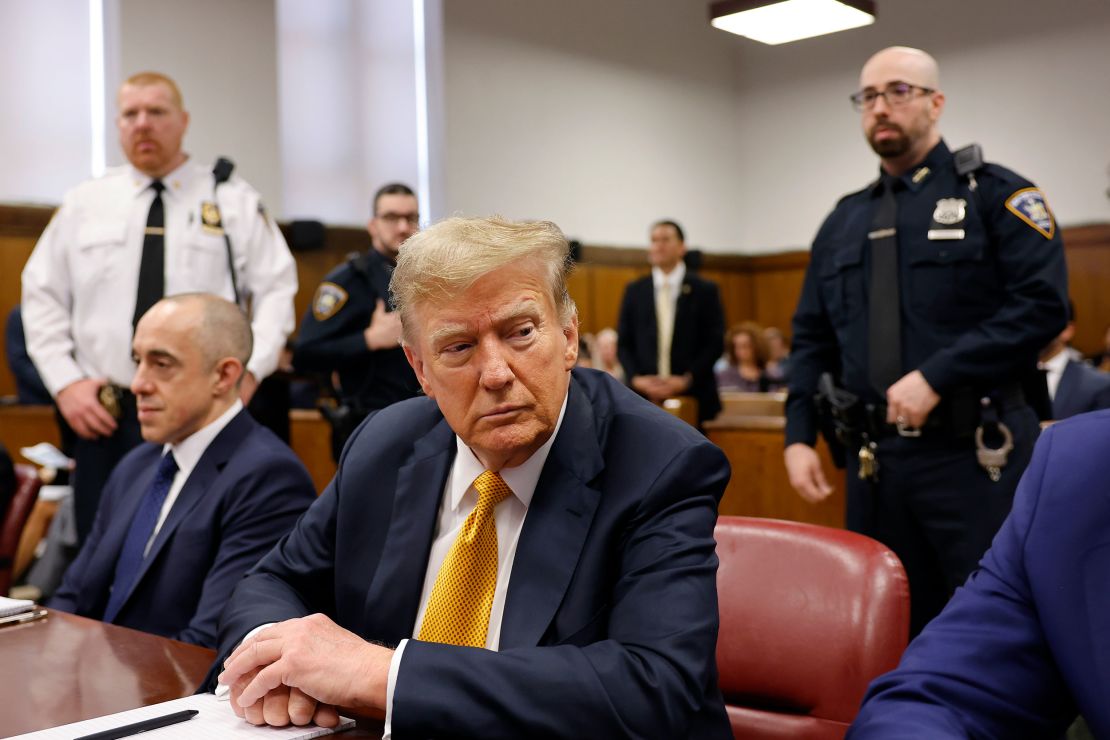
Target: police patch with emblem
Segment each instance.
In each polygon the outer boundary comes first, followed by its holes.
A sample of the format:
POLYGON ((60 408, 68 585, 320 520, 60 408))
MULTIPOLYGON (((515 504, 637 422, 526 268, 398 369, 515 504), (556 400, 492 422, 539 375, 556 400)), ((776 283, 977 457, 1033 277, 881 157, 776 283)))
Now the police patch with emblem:
POLYGON ((312 306, 313 314, 317 321, 324 321, 335 315, 345 304, 348 298, 348 293, 340 286, 330 282, 322 282, 315 293, 312 306))
POLYGON ((1054 218, 1046 203, 1043 193, 1038 188, 1024 188, 1011 195, 1005 203, 1007 209, 1041 234, 1047 239, 1053 238, 1056 228, 1054 218))

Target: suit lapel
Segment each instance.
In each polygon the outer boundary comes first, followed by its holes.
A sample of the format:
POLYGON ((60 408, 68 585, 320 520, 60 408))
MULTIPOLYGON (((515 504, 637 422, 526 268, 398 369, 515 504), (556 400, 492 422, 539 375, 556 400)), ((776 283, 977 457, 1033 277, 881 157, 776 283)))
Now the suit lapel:
POLYGON ((381 556, 365 600, 363 622, 366 632, 391 645, 411 636, 420 600, 441 497, 455 452, 455 436, 445 420, 441 422, 416 443, 410 460, 398 470, 392 513, 381 556))
POLYGON ((173 537, 175 531, 211 488, 226 465, 244 439, 257 425, 245 409, 238 413, 210 443, 185 482, 152 544, 132 587, 132 592, 142 581, 161 551, 173 537))
POLYGON ((604 467, 593 411, 582 387, 572 379, 567 410, 560 430, 543 469, 519 538, 503 616, 500 643, 500 649, 536 646, 552 621, 576 569, 579 557, 599 502, 600 492, 589 485, 604 467))
POLYGON ((1065 366, 1052 401, 1053 419, 1060 419, 1070 415, 1075 394, 1080 380, 1078 376, 1080 368, 1076 367, 1074 362, 1069 361, 1065 366))

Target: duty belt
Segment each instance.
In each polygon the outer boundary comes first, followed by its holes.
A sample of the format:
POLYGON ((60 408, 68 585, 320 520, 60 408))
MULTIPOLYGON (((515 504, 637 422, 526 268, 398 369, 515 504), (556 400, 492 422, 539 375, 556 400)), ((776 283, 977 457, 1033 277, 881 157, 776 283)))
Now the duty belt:
POLYGON ((98 394, 98 401, 113 418, 118 420, 122 417, 124 409, 124 404, 126 400, 133 400, 134 396, 130 390, 115 384, 109 383, 100 387, 98 394))
POLYGON ((1027 404, 1020 382, 1012 381, 988 391, 978 391, 969 387, 958 388, 948 393, 928 416, 923 426, 919 428, 887 423, 887 404, 883 402, 865 405, 866 430, 873 440, 891 436, 916 437, 921 436, 959 440, 973 437, 980 423, 982 407, 981 398, 988 397, 999 412, 1004 413, 1027 404))

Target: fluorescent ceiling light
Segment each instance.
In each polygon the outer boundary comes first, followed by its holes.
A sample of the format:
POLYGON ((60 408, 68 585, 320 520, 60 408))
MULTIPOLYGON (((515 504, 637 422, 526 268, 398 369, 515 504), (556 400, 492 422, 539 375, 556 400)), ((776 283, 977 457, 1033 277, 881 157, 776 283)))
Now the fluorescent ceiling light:
POLYGON ((711 24, 715 27, 768 44, 774 45, 872 24, 875 19, 874 3, 867 0, 784 0, 778 1, 727 0, 710 5, 711 24))

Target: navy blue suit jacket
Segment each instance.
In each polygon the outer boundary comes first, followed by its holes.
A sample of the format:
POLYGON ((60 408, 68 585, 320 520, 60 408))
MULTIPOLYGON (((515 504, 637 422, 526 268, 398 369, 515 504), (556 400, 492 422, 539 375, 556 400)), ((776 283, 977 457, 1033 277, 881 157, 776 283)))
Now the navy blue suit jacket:
MULTIPOLYGON (((293 525, 315 498, 314 487, 306 469, 286 445, 242 410, 211 442, 185 483, 153 543, 131 591, 114 622, 121 625, 209 647, 215 647, 218 618, 236 583, 293 525)), ((129 452, 113 471, 105 487, 90 534, 48 606, 96 619, 104 617, 118 557, 132 520, 156 470, 163 446, 146 443, 129 452)))
POLYGON ((1062 421, 1043 432, 1016 493, 1013 509, 978 569, 943 611, 909 647, 897 669, 873 682, 849 738, 1059 738, 1080 711, 1096 737, 1110 737, 1110 510, 1110 456, 1104 452, 1110 439, 1110 411, 1101 411, 1062 421))
POLYGON ((1059 420, 1078 414, 1101 409, 1110 408, 1110 373, 1104 373, 1082 362, 1068 361, 1052 402, 1053 418, 1059 420))
MULTIPOLYGON (((713 366, 722 353, 725 333, 723 310, 717 285, 687 270, 677 302, 671 350, 671 371, 673 375, 691 374, 690 394, 698 400, 698 422, 714 418, 721 408, 713 366)), ((629 284, 622 300, 618 326, 619 358, 629 380, 635 375, 653 375, 658 373, 658 335, 653 278, 649 275, 629 284)))
MULTIPOLYGON (((410 640, 401 661, 393 701, 393 737, 478 737, 482 738, 585 737, 732 738, 717 682, 714 654, 718 624, 714 530, 717 504, 730 475, 726 457, 697 431, 650 404, 602 372, 575 369, 563 422, 542 472, 519 539, 503 617, 499 652, 410 640)), ((389 406, 368 419, 349 441, 334 480, 293 530, 237 588, 220 624, 221 659, 255 626, 321 611, 362 638, 392 645, 412 636, 441 498, 456 449, 455 436, 432 399, 417 398, 389 406)))

